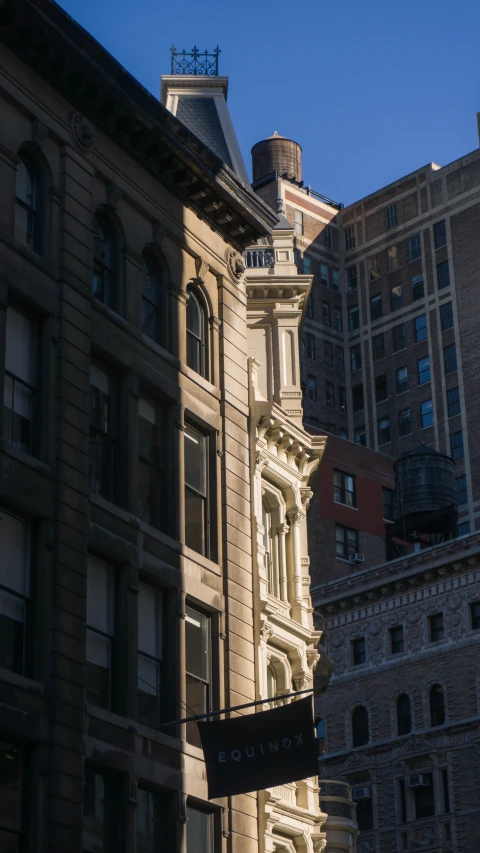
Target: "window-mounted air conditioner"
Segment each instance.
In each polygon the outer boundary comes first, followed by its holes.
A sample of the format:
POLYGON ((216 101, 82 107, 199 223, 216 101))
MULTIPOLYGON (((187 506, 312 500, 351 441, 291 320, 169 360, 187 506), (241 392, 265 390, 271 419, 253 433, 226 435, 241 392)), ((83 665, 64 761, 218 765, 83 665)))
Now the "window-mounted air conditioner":
POLYGON ((430 782, 426 776, 422 775, 413 775, 408 778, 408 787, 412 788, 425 787, 429 786, 430 782))
POLYGON ((357 788, 353 789, 353 797, 354 801, 366 800, 371 799, 371 789, 367 787, 363 788, 357 788))
POLYGON ((350 554, 348 559, 350 563, 359 564, 364 562, 364 555, 360 553, 352 553, 354 554, 350 554))

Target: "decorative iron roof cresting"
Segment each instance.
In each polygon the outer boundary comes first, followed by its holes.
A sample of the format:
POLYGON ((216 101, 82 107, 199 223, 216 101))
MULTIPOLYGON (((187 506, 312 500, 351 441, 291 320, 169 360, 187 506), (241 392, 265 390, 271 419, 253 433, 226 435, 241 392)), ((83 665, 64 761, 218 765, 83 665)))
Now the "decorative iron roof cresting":
POLYGON ((218 58, 221 51, 218 46, 211 54, 206 51, 202 54, 195 45, 191 53, 187 53, 184 48, 182 52, 176 50, 175 46, 172 46, 171 51, 172 58, 171 63, 171 75, 178 75, 203 76, 218 76, 218 58))

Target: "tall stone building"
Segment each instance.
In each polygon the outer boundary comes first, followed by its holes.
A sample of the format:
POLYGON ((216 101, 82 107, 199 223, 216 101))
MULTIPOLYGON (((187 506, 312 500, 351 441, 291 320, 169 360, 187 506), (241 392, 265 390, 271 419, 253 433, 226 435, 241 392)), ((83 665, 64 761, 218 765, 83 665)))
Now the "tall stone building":
MULTIPOLYGON (((176 75, 162 81, 162 96, 166 106, 150 95, 55 3, 42 0, 0 0, 0 372, 4 406, 0 414, 0 848, 10 853, 319 853, 325 849, 327 814, 320 802, 317 778, 210 803, 196 724, 163 725, 198 712, 263 700, 263 707, 284 701, 283 694, 312 685, 315 670, 322 685, 327 685, 331 666, 316 650, 322 633, 314 629, 311 609, 306 509, 311 498, 311 472, 317 467, 326 442, 302 428, 299 339, 311 275, 299 275, 294 262, 293 230, 250 190, 226 106, 227 80, 206 75, 205 78, 176 75), (243 251, 257 252, 259 239, 269 259, 268 269, 245 269, 243 251)), ((322 792, 322 803, 339 802, 349 813, 333 819, 329 850, 354 849, 354 811, 348 787, 341 787, 341 797, 322 792)))

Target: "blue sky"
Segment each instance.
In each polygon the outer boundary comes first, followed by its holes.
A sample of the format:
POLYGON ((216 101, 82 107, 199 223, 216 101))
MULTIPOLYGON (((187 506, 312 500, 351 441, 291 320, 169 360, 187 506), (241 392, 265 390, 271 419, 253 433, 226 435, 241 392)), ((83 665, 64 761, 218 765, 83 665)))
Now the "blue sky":
POLYGON ((111 54, 151 92, 158 97, 161 73, 170 73, 170 45, 189 50, 196 44, 201 51, 221 46, 220 73, 229 76, 229 107, 249 172, 251 145, 276 131, 302 144, 305 183, 333 199, 348 204, 433 160, 443 166, 478 147, 476 113, 480 108, 480 66, 478 50, 480 3, 469 0, 403 0, 400 4, 376 0, 304 0, 303 4, 284 0, 222 0, 163 2, 144 0, 61 0, 61 6, 96 38, 111 54))

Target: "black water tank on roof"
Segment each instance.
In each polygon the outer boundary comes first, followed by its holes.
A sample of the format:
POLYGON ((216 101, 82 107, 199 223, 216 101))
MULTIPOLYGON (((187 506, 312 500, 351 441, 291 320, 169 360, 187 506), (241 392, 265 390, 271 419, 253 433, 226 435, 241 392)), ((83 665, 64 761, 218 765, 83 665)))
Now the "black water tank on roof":
POLYGON ((396 501, 396 522, 404 517, 442 509, 456 504, 456 497, 454 467, 454 463, 451 458, 438 452, 428 445, 421 444, 414 450, 403 455, 394 465, 396 501))

